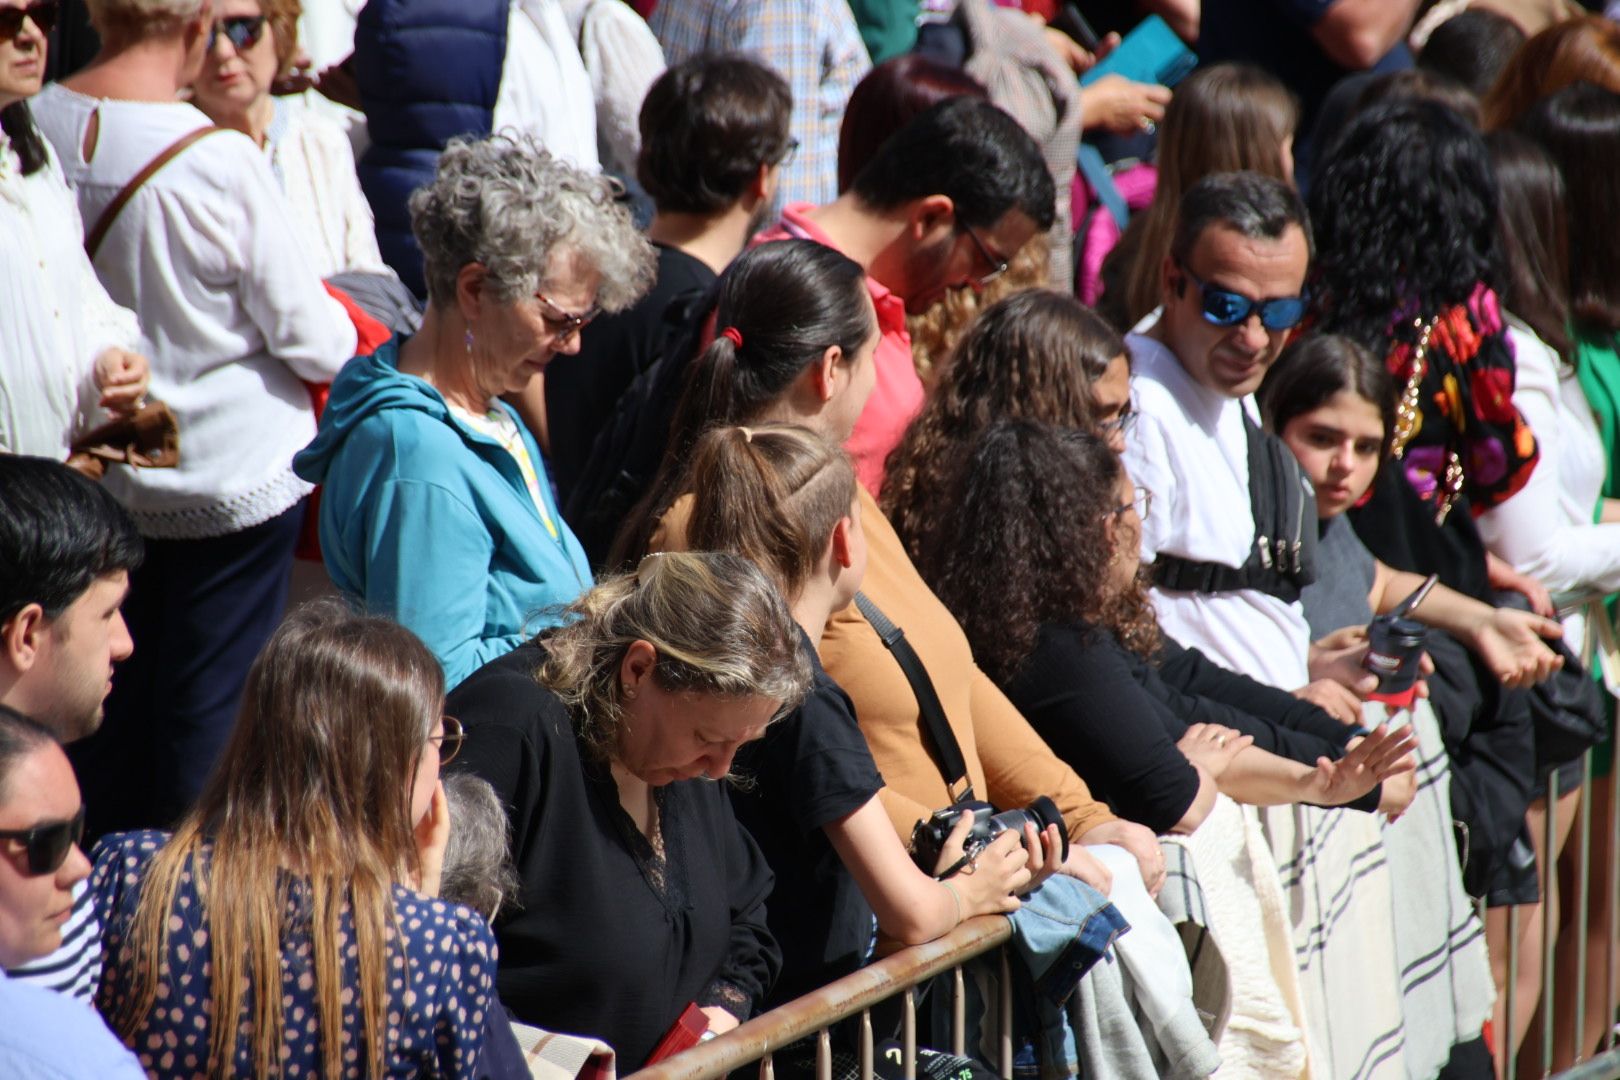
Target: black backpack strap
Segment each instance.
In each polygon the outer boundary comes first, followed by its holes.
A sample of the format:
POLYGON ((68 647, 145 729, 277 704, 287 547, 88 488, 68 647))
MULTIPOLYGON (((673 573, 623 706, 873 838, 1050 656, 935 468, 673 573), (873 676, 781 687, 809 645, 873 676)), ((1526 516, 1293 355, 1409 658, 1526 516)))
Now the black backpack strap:
POLYGON ((1299 599, 1301 589, 1315 580, 1315 550, 1317 539, 1315 495, 1297 460, 1281 440, 1264 432, 1244 408, 1242 412, 1247 446, 1250 507, 1256 534, 1247 561, 1240 567, 1164 554, 1157 555, 1152 570, 1155 583, 1166 590, 1205 593, 1255 589, 1291 603, 1299 599))
POLYGON ((916 699, 920 714, 934 747, 935 755, 955 801, 972 800, 974 796, 966 765, 958 742, 950 726, 931 680, 922 662, 899 628, 863 593, 856 593, 855 602, 858 609, 871 625, 904 673, 916 699))

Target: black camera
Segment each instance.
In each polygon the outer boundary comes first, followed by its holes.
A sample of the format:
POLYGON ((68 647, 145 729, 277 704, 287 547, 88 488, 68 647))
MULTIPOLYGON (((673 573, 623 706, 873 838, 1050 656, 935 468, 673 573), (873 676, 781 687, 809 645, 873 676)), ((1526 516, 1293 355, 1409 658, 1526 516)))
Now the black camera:
POLYGON ((914 860, 924 872, 933 875, 946 840, 962 815, 972 815, 973 823, 964 844, 964 856, 971 860, 1002 832, 1009 830, 1021 833, 1026 822, 1034 823, 1038 832, 1044 832, 1047 825, 1057 825, 1061 841, 1061 857, 1066 859, 1069 852, 1069 842, 1061 814, 1053 801, 1048 796, 1039 796, 1026 808, 997 812, 988 802, 964 801, 934 812, 929 818, 917 823, 912 834, 911 847, 914 860))

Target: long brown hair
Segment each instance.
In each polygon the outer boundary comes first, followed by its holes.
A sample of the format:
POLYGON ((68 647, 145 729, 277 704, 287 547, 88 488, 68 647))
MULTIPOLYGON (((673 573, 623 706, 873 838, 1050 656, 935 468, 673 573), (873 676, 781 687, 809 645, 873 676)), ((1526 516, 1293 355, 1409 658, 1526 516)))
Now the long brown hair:
POLYGON ((1178 85, 1159 130, 1156 162, 1158 175, 1153 201, 1147 209, 1134 217, 1105 263, 1104 280, 1118 285, 1104 293, 1098 308, 1118 329, 1129 329, 1161 302, 1160 265, 1168 252, 1181 198, 1200 179, 1215 173, 1249 171, 1285 181, 1281 151, 1299 124, 1299 105, 1279 79, 1251 65, 1222 63, 1199 69, 1178 85))
POLYGON ((1590 14, 1553 24, 1525 42, 1509 60, 1483 102, 1484 123, 1487 130, 1514 126, 1537 101, 1578 82, 1588 82, 1613 92, 1620 92, 1620 25, 1603 16, 1590 14))
POLYGON ((1114 633, 1123 646, 1147 658, 1158 649, 1159 635, 1141 572, 1123 595, 1110 595, 1103 586, 1115 557, 1140 558, 1137 552, 1117 553, 1107 537, 1107 521, 1117 514, 1121 463, 1103 439, 1080 431, 1026 420, 1010 420, 991 425, 970 450, 962 483, 951 500, 936 507, 936 540, 928 564, 918 563, 921 574, 962 625, 977 661, 999 684, 1014 678, 1036 645, 1043 624, 1081 620, 1114 633))
POLYGON ((978 316, 945 365, 923 409, 888 460, 882 496, 883 509, 914 561, 921 567, 937 525, 938 515, 965 467, 967 454, 985 428, 998 419, 1024 418, 1084 430, 1092 430, 1092 384, 1125 349, 1122 340, 1100 318, 1069 295, 1047 290, 1028 290, 995 303, 978 316))
POLYGON ((823 556, 836 525, 849 514, 857 492, 856 474, 843 449, 801 426, 775 423, 750 427, 711 428, 697 443, 685 486, 693 498, 686 540, 690 550, 727 551, 747 557, 775 580, 785 600, 794 603, 823 556))
POLYGON ((392 888, 420 870, 410 814, 411 783, 428 736, 441 713, 445 687, 439 663, 415 635, 389 620, 355 614, 336 601, 317 601, 291 613, 273 635, 249 671, 240 715, 218 765, 195 805, 148 867, 126 948, 110 958, 133 990, 115 1023, 126 1042, 134 1042, 157 1000, 160 973, 168 970, 169 923, 183 876, 192 875, 203 906, 212 950, 209 1075, 231 1073, 242 1022, 250 1022, 255 1076, 279 1075, 285 1027, 280 986, 284 944, 290 931, 311 949, 322 1075, 344 1074, 344 996, 355 993, 365 1036, 361 1051, 369 1076, 386 1071, 387 976, 398 949, 392 888), (340 930, 343 911, 350 911, 359 987, 345 987, 340 930), (293 889, 301 889, 308 923, 288 926, 293 889))

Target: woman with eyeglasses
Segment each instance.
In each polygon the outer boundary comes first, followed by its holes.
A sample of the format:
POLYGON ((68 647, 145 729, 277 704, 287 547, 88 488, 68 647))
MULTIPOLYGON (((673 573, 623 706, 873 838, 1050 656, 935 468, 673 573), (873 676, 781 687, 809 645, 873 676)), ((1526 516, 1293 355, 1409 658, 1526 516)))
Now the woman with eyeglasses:
POLYGON ((133 575, 125 616, 139 647, 108 704, 109 722, 82 759, 97 815, 118 828, 168 825, 194 801, 229 734, 248 668, 285 610, 294 555, 310 487, 293 474, 290 458, 315 432, 315 412, 305 381, 329 381, 358 348, 358 331, 345 306, 326 292, 301 249, 290 211, 261 152, 240 133, 219 129, 182 95, 201 69, 214 23, 208 0, 89 0, 87 7, 102 46, 89 65, 38 93, 28 104, 76 194, 93 265, 112 299, 135 312, 149 351, 152 393, 176 413, 183 446, 176 469, 111 470, 103 482, 130 511, 146 543, 146 561, 133 575))
POLYGON ((460 748, 460 726, 443 715, 443 676, 435 659, 413 634, 387 619, 356 614, 329 599, 297 608, 280 626, 252 667, 239 723, 200 801, 172 832, 113 833, 97 845, 91 886, 102 919, 105 964, 97 1005, 152 1077, 245 1075, 478 1077, 486 1011, 494 1004, 495 944, 487 924, 471 909, 435 900, 450 823, 438 770, 460 748))
POLYGON ((272 96, 273 84, 290 74, 298 48, 298 23, 303 5, 299 0, 214 0, 213 19, 202 69, 191 86, 191 101, 217 125, 243 132, 265 151, 290 206, 300 245, 321 278, 348 271, 394 276, 381 257, 371 209, 361 189, 348 136, 339 125, 303 104, 299 98, 272 96))
POLYGON ((73 903, 73 890, 90 874, 89 862, 78 846, 83 833, 84 813, 72 767, 50 731, 8 707, 0 706, 0 1015, 6 1019, 0 1031, 0 1067, 15 1076, 91 1076, 127 1080, 144 1080, 145 1072, 94 1013, 65 994, 9 977, 5 972, 48 956, 60 947, 73 903))
POLYGON ((495 919, 502 955, 498 981, 502 1001, 525 1024, 599 1038, 614 1046, 622 1072, 640 1068, 679 1020, 716 1033, 734 1028, 760 1004, 781 968, 781 954, 764 920, 772 876, 763 856, 733 815, 725 783, 740 745, 763 736, 769 723, 798 707, 813 676, 793 616, 769 578, 748 559, 718 552, 649 556, 633 572, 605 579, 570 607, 567 621, 482 668, 453 692, 448 705, 468 726, 465 767, 491 783, 510 816, 512 845, 521 884, 516 900, 495 919))
POLYGON ((299 476, 322 485, 320 543, 328 574, 342 592, 414 630, 440 658, 450 686, 558 620, 560 610, 592 585, 584 551, 560 514, 536 438, 502 397, 522 392, 554 356, 579 349, 578 330, 602 309, 618 311, 633 303, 650 282, 654 256, 605 181, 557 160, 527 137, 453 141, 440 157, 436 179, 411 197, 412 221, 424 258, 430 298, 421 329, 350 363, 334 382, 317 438, 295 458, 299 476))
POLYGON ((59 0, 0 0, 0 234, 8 238, 0 250, 0 312, 0 451, 66 459, 73 439, 103 419, 103 409, 116 415, 132 412, 146 393, 149 376, 148 360, 137 352, 140 334, 133 312, 114 303, 96 277, 79 241, 84 229, 59 163, 34 125, 27 100, 40 90, 46 67, 49 33, 59 13, 59 0))

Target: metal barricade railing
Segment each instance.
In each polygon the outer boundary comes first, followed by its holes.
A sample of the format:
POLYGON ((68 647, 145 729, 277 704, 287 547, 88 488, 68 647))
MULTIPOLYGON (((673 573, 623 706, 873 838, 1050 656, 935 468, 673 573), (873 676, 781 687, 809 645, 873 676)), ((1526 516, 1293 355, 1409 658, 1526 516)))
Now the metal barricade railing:
MULTIPOLYGON (((761 1015, 727 1033, 631 1075, 636 1080, 713 1080, 750 1063, 759 1062, 761 1080, 774 1080, 772 1054, 808 1036, 817 1036, 816 1067, 817 1080, 830 1080, 832 1069, 830 1027, 850 1017, 860 1015, 859 1055, 861 1080, 870 1080, 873 1074, 874 1044, 871 1010, 878 1005, 901 997, 902 1067, 907 1080, 915 1078, 917 1041, 917 987, 940 974, 952 972, 951 1052, 964 1055, 966 991, 962 965, 1004 944, 1012 934, 1009 920, 1000 916, 983 916, 968 920, 935 941, 899 951, 830 984, 761 1015)), ((1010 988, 1003 949, 998 1012, 1000 1075, 1011 1076, 1013 1059, 1010 988)))
POLYGON ((1620 1080, 1620 1045, 1614 1026, 1620 995, 1620 909, 1620 862, 1613 855, 1620 850, 1620 799, 1610 795, 1604 821, 1594 821, 1593 753, 1589 750, 1581 761, 1581 797, 1563 857, 1574 861, 1573 882, 1561 894, 1557 921, 1546 899, 1545 884, 1558 881, 1557 834, 1559 789, 1557 775, 1549 776, 1544 841, 1542 845, 1541 976, 1538 1001, 1534 1005, 1517 1001, 1521 915, 1517 908, 1510 909, 1507 920, 1509 947, 1502 1037, 1510 1039, 1527 1006, 1540 1013, 1540 1036, 1504 1056, 1503 1080, 1555 1077, 1559 1080, 1620 1080), (1597 970, 1589 970, 1588 959, 1592 891, 1597 875, 1604 875, 1608 900, 1603 920, 1607 929, 1607 951, 1597 970), (1572 1014, 1571 1037, 1564 1070, 1555 1074, 1561 1014, 1572 1014), (1559 971, 1559 931, 1574 933, 1574 971, 1559 971), (1602 1002, 1603 1029, 1596 1039, 1587 1029, 1586 1016, 1591 996, 1602 1002), (1594 864, 1593 841, 1600 833, 1607 836, 1607 863, 1594 864))

